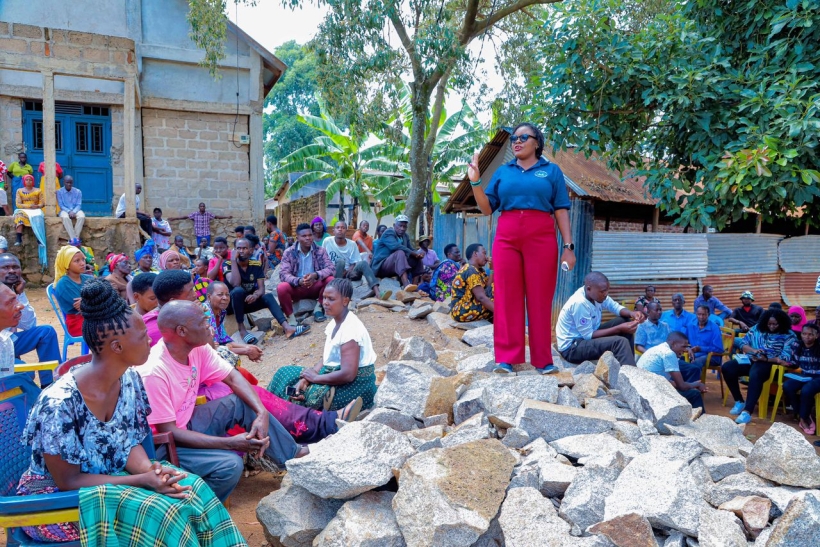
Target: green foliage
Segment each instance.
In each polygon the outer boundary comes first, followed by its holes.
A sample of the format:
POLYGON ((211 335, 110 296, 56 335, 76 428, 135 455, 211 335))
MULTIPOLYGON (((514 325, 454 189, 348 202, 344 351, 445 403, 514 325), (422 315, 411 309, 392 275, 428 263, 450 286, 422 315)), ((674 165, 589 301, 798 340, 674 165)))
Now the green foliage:
POLYGON ((363 139, 352 135, 350 131, 343 131, 326 110, 323 103, 319 102, 320 116, 298 115, 297 120, 319 133, 312 143, 302 147, 283 158, 276 164, 272 174, 272 179, 283 179, 288 173, 299 172, 303 173, 288 190, 290 196, 309 183, 326 179, 330 181, 325 195, 329 201, 338 192, 341 198, 340 218, 344 219, 344 195, 349 196, 366 211, 371 211, 370 199, 385 191, 390 192, 405 182, 390 174, 401 172, 401 167, 395 159, 400 156, 400 150, 394 145, 379 141, 372 133, 363 139))
MULTIPOLYGON (((684 226, 721 228, 755 209, 768 221, 796 210, 817 211, 820 203, 820 159, 816 153, 820 131, 820 4, 814 0, 749 0, 730 2, 719 0, 656 1, 578 0, 555 6, 536 47, 542 68, 531 74, 530 93, 533 113, 548 127, 558 147, 578 146, 583 152, 603 154, 614 168, 645 176, 648 189, 684 226)), ((817 214, 804 216, 817 225, 817 214)))
MULTIPOLYGON (((473 110, 462 100, 461 109, 449 116, 443 109, 437 125, 437 134, 430 158, 431 195, 434 202, 439 203, 440 197, 436 189, 437 185, 445 185, 452 190, 454 186, 453 178, 464 174, 464 159, 471 157, 474 151, 481 147, 488 137, 488 132, 477 119, 473 110)), ((383 133, 388 139, 403 147, 403 162, 409 161, 411 146, 411 136, 413 132, 412 95, 410 88, 405 82, 398 89, 399 102, 396 115, 383 124, 383 133)), ((426 119, 427 132, 432 124, 432 119, 426 119)), ((409 169, 406 174, 409 186, 411 174, 409 169)))
POLYGON ((298 115, 320 115, 319 103, 316 98, 319 91, 316 81, 317 57, 308 49, 293 41, 289 41, 277 48, 273 53, 289 67, 269 94, 265 102, 265 112, 263 116, 264 158, 266 169, 266 195, 271 198, 285 179, 274 179, 269 175, 275 165, 292 151, 311 143, 320 133, 316 130, 298 120, 298 115))

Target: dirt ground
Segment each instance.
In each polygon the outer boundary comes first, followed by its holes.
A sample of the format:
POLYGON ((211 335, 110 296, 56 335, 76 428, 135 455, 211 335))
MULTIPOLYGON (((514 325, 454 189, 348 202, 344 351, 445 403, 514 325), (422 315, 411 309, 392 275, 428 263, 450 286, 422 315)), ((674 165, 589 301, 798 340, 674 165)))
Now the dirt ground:
MULTIPOLYGON (((244 366, 258 378, 260 385, 266 386, 280 366, 294 364, 305 366, 318 363, 322 359, 325 323, 312 325, 311 332, 287 342, 282 336, 266 336, 263 342, 264 356, 260 363, 242 362, 244 366)), ((414 321, 407 318, 406 314, 392 312, 384 308, 363 309, 357 314, 368 328, 380 364, 384 363, 384 350, 389 346, 395 332, 399 332, 402 337, 418 335, 430 340, 437 349, 456 349, 452 341, 441 334, 425 321, 414 321)), ((229 500, 229 511, 251 547, 264 547, 268 545, 255 514, 256 506, 261 499, 279 487, 281 479, 269 473, 262 473, 254 477, 243 478, 229 500)), ((57 319, 48 302, 44 289, 29 289, 27 293, 30 301, 36 311, 39 324, 52 324, 57 331, 62 345, 62 332, 57 319)), ((731 396, 727 407, 722 406, 719 381, 714 373, 710 373, 706 381, 711 391, 705 395, 706 412, 727 416, 731 405, 731 396)), ((755 415, 752 423, 746 425, 745 434, 753 442, 769 428, 769 419, 761 420, 755 415)), ((776 419, 797 428, 797 422, 779 412, 776 419)), ((80 354, 79 345, 74 345, 69 351, 69 358, 80 354)), ((230 316, 227 326, 229 333, 234 331, 235 324, 230 316)), ((809 442, 817 441, 817 436, 805 436, 809 442)), ((5 545, 4 535, 0 530, 0 545, 5 545)), ((32 354, 28 360, 36 360, 36 355, 32 354)))

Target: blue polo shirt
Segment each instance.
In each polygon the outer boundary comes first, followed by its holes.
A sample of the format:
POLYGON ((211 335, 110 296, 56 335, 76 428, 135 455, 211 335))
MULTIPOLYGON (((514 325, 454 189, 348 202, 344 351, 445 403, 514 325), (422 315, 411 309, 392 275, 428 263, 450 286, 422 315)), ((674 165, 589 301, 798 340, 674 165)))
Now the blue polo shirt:
POLYGON ((707 321, 706 325, 702 330, 698 324, 696 319, 695 322, 689 324, 686 333, 691 347, 700 346, 700 351, 695 354, 695 358, 704 357, 710 352, 723 352, 723 346, 720 329, 714 322, 707 321))
POLYGON ((552 213, 558 209, 570 209, 570 201, 563 173, 559 167, 542 156, 530 169, 524 169, 518 165, 516 160, 499 167, 490 180, 485 191, 493 211, 534 210, 552 213))
POLYGON ((663 312, 660 319, 663 322, 669 325, 671 331, 674 331, 686 334, 688 325, 697 321, 695 314, 682 309, 679 318, 675 313, 674 308, 663 312))

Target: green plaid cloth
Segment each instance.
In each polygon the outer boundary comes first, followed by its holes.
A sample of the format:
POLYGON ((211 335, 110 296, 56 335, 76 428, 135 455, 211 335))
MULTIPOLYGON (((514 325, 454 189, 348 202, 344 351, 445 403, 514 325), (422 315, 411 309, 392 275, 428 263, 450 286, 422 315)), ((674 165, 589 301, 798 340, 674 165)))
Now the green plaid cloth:
POLYGON ((179 484, 192 487, 191 496, 186 500, 175 499, 140 488, 117 485, 107 485, 79 489, 80 542, 83 546, 106 547, 129 547, 163 545, 177 547, 211 546, 218 547, 248 546, 225 508, 201 478, 191 474, 179 484))

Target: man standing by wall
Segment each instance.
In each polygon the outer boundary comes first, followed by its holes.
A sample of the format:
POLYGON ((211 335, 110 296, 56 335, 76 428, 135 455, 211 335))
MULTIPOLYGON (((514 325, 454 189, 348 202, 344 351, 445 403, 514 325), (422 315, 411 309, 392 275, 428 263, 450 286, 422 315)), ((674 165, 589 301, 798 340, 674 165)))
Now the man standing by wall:
POLYGON ((85 214, 81 209, 82 203, 82 192, 78 189, 73 189, 73 177, 66 175, 63 180, 63 188, 59 189, 56 194, 57 202, 61 210, 59 215, 61 218, 70 240, 75 239, 79 239, 84 222, 85 214))

